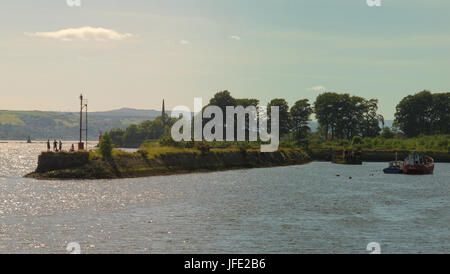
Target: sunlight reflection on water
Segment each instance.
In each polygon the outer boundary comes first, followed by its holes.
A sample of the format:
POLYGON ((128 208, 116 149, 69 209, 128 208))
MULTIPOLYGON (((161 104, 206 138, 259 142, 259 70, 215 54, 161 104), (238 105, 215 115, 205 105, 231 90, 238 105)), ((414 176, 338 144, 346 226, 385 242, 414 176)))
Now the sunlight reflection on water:
POLYGON ((75 241, 81 243, 82 253, 288 253, 366 253, 366 245, 373 241, 381 243, 383 253, 450 253, 450 243, 449 164, 436 164, 436 174, 428 176, 385 175, 381 171, 386 163, 366 163, 360 167, 317 163, 300 166, 284 167, 118 180, 66 181, 38 181, 21 177, 35 169, 38 155, 46 143, 0 143, 0 253, 65 253, 67 243, 75 241))

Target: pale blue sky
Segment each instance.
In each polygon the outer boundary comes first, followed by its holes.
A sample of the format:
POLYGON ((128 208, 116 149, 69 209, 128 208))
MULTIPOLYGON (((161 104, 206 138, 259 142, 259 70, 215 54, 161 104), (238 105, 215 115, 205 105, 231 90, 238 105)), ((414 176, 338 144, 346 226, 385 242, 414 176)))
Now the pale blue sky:
POLYGON ((77 109, 77 97, 82 90, 89 97, 90 110, 106 110, 123 107, 159 109, 163 97, 169 109, 177 105, 193 106, 193 97, 203 97, 206 102, 217 91, 227 89, 236 97, 255 97, 265 104, 272 98, 285 97, 291 105, 298 99, 307 98, 313 100, 323 90, 348 93, 380 100, 380 112, 388 119, 393 118, 395 106, 404 96, 426 89, 438 92, 448 91, 450 82, 450 0, 382 0, 382 7, 368 7, 365 0, 222 0, 182 0, 146 1, 82 0, 81 7, 68 7, 65 0, 0 0, 0 109, 73 111, 77 109))

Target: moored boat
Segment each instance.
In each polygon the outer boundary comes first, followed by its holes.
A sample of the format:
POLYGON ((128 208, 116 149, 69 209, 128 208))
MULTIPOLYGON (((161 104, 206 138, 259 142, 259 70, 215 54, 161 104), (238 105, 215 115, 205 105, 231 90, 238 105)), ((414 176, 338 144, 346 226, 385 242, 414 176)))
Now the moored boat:
POLYGON ((386 174, 401 174, 403 173, 402 169, 404 165, 404 163, 403 161, 399 161, 397 160, 398 156, 397 151, 395 154, 395 161, 391 161, 388 168, 383 169, 383 172, 386 174))
POLYGON ((423 155, 417 152, 413 152, 405 159, 404 164, 402 170, 404 174, 416 175, 420 175, 431 174, 434 172, 434 160, 430 157, 431 156, 423 155))
POLYGON ((402 161, 393 161, 389 163, 389 167, 384 169, 383 170, 384 173, 389 174, 401 174, 403 173, 402 169, 404 165, 404 162, 402 161))

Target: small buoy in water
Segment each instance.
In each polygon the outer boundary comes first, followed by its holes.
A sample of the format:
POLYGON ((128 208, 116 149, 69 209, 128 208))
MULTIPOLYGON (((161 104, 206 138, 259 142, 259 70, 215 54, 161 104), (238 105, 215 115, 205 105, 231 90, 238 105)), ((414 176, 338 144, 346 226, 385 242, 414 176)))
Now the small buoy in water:
POLYGON ((335 176, 339 177, 342 175, 338 174, 335 176))
POLYGON ((349 178, 350 179, 352 179, 351 175, 349 178))

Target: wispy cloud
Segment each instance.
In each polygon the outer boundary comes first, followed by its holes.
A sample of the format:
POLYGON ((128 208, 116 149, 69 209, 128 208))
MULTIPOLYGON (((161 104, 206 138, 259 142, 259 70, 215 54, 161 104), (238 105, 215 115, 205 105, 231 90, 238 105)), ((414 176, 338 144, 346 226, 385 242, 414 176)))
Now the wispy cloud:
POLYGON ((96 41, 100 42, 113 41, 118 41, 123 40, 132 36, 132 34, 128 33, 123 34, 118 32, 114 30, 102 28, 98 28, 87 26, 86 27, 62 29, 57 31, 49 32, 24 33, 25 35, 33 37, 48 38, 66 42, 71 41, 79 40, 86 41, 96 41))
POLYGON ((319 92, 323 92, 327 90, 326 89, 324 86, 313 86, 313 87, 306 89, 309 91, 319 92))
POLYGON ((229 35, 229 39, 236 40, 238 41, 241 40, 241 37, 234 35, 230 36, 229 35))
POLYGON ((182 45, 186 45, 190 44, 190 42, 186 40, 181 40, 179 43, 182 45))

